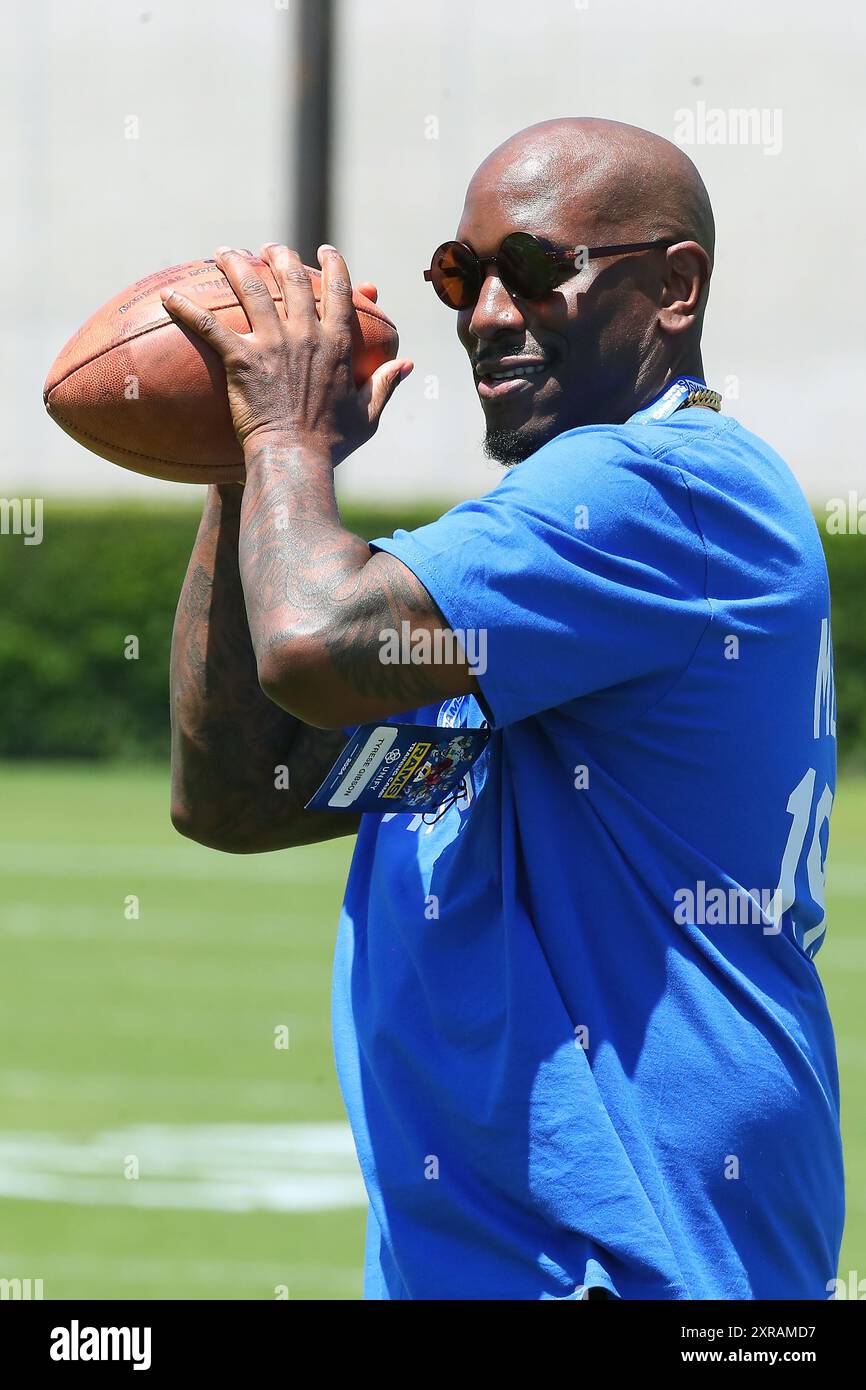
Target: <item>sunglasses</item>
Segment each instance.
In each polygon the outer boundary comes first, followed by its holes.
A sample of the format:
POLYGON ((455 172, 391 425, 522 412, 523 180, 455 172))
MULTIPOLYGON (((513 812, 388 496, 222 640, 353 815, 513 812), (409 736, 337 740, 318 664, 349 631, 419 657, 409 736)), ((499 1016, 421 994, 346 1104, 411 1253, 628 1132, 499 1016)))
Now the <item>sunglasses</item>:
POLYGON ((529 300, 539 300, 549 294, 568 268, 574 274, 590 259, 663 247, 667 248, 677 243, 672 239, 658 239, 650 241, 590 248, 581 246, 569 250, 551 251, 534 235, 526 232, 512 232, 505 237, 495 255, 479 258, 470 247, 457 241, 444 242, 434 253, 430 268, 424 271, 424 280, 430 282, 439 298, 454 311, 469 308, 477 302, 486 277, 486 267, 494 266, 503 285, 514 295, 529 300))

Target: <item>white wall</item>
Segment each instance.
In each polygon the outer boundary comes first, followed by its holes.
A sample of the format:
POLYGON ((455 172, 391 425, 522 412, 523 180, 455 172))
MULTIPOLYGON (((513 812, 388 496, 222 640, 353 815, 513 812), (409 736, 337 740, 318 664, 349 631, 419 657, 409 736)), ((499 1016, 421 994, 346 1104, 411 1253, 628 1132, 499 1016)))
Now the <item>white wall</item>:
MULTIPOLYGON (((335 239, 357 279, 374 278, 418 368, 393 401, 378 438, 341 469, 343 489, 356 494, 461 496, 488 488, 498 474, 480 454, 481 415, 449 314, 419 277, 432 249, 456 227, 467 177, 491 147, 518 127, 556 114, 592 114, 627 120, 673 137, 678 108, 712 107, 781 109, 782 148, 775 156, 754 145, 690 147, 714 199, 718 228, 717 268, 705 334, 705 363, 711 383, 738 383, 739 397, 726 407, 782 451, 815 499, 861 485, 864 422, 862 233, 865 141, 863 83, 866 12, 858 0, 728 0, 724 6, 686 5, 674 0, 481 0, 341 0, 339 27, 335 239), (430 377, 438 377, 439 399, 427 399, 430 377), (432 116, 439 122, 438 139, 428 139, 432 116)), ((287 228, 292 14, 265 0, 176 0, 171 4, 122 0, 17 0, 2 62, 4 284, 2 406, 4 423, 0 491, 139 490, 180 497, 187 490, 145 482, 86 455, 43 416, 40 383, 56 350, 82 319, 117 288, 160 265, 204 254, 219 241, 255 245, 287 228), (123 139, 127 114, 141 118, 139 141, 123 139)))
POLYGON ((252 246, 287 232, 289 151, 293 144, 288 93, 293 18, 270 3, 219 0, 5 0, 0 83, 0 139, 2 143, 2 357, 0 361, 0 492, 137 491, 182 497, 186 490, 145 480, 100 460, 65 438, 44 413, 40 397, 43 378, 59 348, 86 317, 126 284, 162 266, 206 255, 219 243, 252 246), (124 138, 128 116, 139 118, 138 139, 124 138))

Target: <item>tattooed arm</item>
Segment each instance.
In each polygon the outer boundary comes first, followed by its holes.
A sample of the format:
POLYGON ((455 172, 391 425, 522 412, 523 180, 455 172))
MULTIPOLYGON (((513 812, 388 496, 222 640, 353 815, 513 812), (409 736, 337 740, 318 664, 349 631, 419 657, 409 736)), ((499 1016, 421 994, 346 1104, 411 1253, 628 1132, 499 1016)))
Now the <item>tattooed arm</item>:
POLYGON ((375 431, 386 402, 413 364, 405 358, 383 364, 360 389, 352 374, 353 289, 344 260, 332 247, 322 247, 321 314, 317 312, 309 275, 294 251, 270 244, 262 249, 282 301, 283 317, 260 273, 261 265, 240 252, 221 249, 215 257, 244 310, 251 332, 240 335, 176 291, 162 292, 168 313, 218 352, 226 372, 229 404, 247 466, 239 538, 240 570, 258 679, 270 699, 307 725, 330 729, 381 717, 478 688, 463 655, 445 643, 449 661, 407 665, 383 663, 380 632, 402 633, 406 621, 414 637, 450 636, 444 618, 428 593, 407 567, 384 552, 372 555, 367 544, 341 526, 334 495, 333 467, 375 431))
POLYGON ((246 452, 247 475, 239 541, 240 567, 259 679, 270 698, 295 716, 324 729, 363 722, 478 689, 465 660, 416 664, 384 664, 381 633, 402 634, 404 621, 415 641, 423 634, 448 633, 445 619, 424 586, 404 564, 385 552, 372 553, 367 543, 342 527, 335 501, 332 458, 326 450, 296 446, 290 438, 252 441, 246 452))
POLYGON ((262 691, 248 626, 238 566, 238 539, 243 491, 237 486, 210 489, 177 610, 173 638, 171 668, 172 739, 172 822, 181 833, 217 849, 236 852, 274 850, 355 832, 359 818, 350 815, 306 812, 302 808, 346 743, 344 735, 310 728, 275 705, 262 691), (278 767, 288 770, 288 788, 278 789, 287 778, 277 776, 278 767))

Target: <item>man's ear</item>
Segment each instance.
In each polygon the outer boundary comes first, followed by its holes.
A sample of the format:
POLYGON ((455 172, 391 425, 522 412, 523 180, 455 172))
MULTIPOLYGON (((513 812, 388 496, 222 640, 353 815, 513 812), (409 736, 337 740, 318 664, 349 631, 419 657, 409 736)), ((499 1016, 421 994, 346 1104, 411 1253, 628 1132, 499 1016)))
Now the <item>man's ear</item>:
POLYGON ((663 331, 674 334, 685 332, 693 326, 703 309, 711 272, 711 266, 708 254, 696 241, 683 241, 667 249, 665 279, 658 320, 663 331))

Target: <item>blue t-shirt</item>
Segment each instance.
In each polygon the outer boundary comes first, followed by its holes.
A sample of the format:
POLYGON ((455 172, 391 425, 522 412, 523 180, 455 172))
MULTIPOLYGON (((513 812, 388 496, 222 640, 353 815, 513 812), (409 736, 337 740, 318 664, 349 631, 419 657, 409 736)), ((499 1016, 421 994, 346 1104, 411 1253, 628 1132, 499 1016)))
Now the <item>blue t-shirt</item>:
POLYGON ((333 1022, 338 1071, 370 1200, 366 1289, 369 1298, 572 1298, 592 1284, 623 1298, 825 1298, 836 1268, 844 1212, 837 1073, 830 1017, 813 958, 823 938, 824 867, 835 778, 835 715, 827 574, 817 529, 800 489, 780 457, 732 419, 690 408, 665 421, 568 430, 508 473, 489 496, 459 505, 433 524, 374 542, 417 574, 454 629, 472 630, 483 648, 482 701, 462 696, 407 716, 420 722, 495 729, 462 799, 437 820, 404 814, 363 816, 345 897, 336 957, 333 1022))

